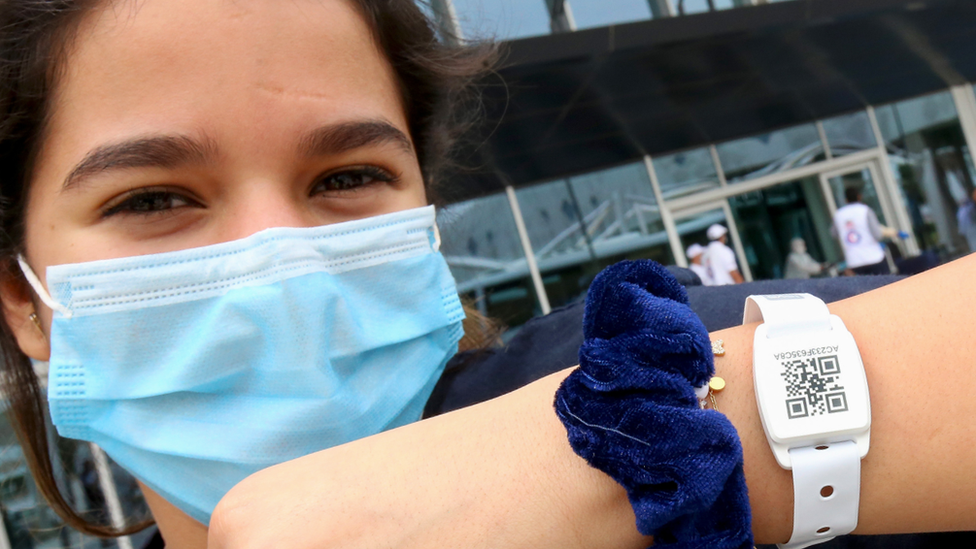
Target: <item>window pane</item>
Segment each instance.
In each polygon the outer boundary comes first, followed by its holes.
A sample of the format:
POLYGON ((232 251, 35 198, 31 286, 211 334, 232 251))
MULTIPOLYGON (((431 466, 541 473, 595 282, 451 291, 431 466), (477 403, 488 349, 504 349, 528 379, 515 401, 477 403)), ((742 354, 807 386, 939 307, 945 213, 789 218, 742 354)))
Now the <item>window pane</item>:
POLYGON ((518 190, 518 198, 551 305, 556 307, 582 299, 593 278, 605 267, 620 260, 649 258, 664 263, 672 263, 668 241, 643 163, 638 163, 518 190))
POLYGON ((729 200, 750 269, 755 280, 784 278, 786 271, 786 262, 791 249, 792 238, 801 238, 805 241, 809 254, 819 262, 835 262, 841 259, 838 243, 830 234, 831 215, 817 177, 813 176, 734 196, 729 200))
POLYGON ((438 211, 437 220, 442 239, 442 251, 458 285, 458 291, 484 314, 511 327, 519 326, 541 312, 507 198, 504 193, 453 204, 438 211))
POLYGON ((709 148, 700 148, 655 158, 653 160, 654 169, 661 189, 664 200, 671 200, 683 196, 719 187, 715 166, 709 148))
POLYGON ((674 6, 677 13, 687 15, 709 11, 709 8, 707 0, 674 0, 674 6))
POLYGON ((896 178, 901 189, 917 241, 922 249, 935 251, 948 259, 976 250, 976 224, 970 223, 967 206, 974 190, 973 169, 971 155, 961 129, 950 92, 946 91, 880 107, 876 111, 896 178))
MULTIPOLYGON (((651 18, 651 14, 648 0, 568 0, 576 23, 578 28, 598 27, 647 19, 651 18)), ((537 0, 541 3, 545 0, 537 0)))
POLYGON ((505 40, 546 34, 550 33, 550 22, 545 0, 452 0, 461 28, 467 38, 491 38, 505 40))
POLYGON ((733 183, 787 170, 802 166, 823 158, 823 148, 815 124, 806 124, 770 133, 719 144, 717 148, 724 172, 728 182, 733 183))
MULTIPOLYGON (((685 14, 699 13, 709 11, 708 0, 672 0, 676 11, 679 13, 683 4, 685 14)), ((753 5, 763 3, 763 0, 711 0, 715 10, 722 10, 753 5)), ((789 0, 764 0, 767 2, 787 1, 789 0)))
POLYGON ((831 152, 835 156, 841 156, 855 152, 876 147, 876 141, 866 112, 859 111, 854 113, 828 119, 822 121, 824 129, 831 152))

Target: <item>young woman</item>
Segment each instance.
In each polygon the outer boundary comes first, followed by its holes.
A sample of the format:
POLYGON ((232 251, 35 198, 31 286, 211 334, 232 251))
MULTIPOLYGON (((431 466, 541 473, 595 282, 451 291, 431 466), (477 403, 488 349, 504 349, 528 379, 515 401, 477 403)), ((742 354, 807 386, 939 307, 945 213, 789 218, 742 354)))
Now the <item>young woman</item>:
POLYGON ((0 3, 0 155, 3 177, 3 235, 4 377, 14 423, 42 493, 69 524, 87 532, 109 536, 111 528, 87 524, 68 507, 53 479, 44 430, 43 401, 28 360, 52 361, 51 412, 61 434, 97 443, 139 479, 156 520, 171 547, 203 546, 211 511, 227 489, 258 469, 418 419, 444 362, 456 352, 463 314, 449 271, 439 254, 431 204, 438 170, 456 133, 469 117, 458 108, 466 83, 490 63, 491 48, 451 49, 440 44, 420 9, 411 0, 245 0, 58 1, 18 0, 0 3), (56 282, 51 266, 81 267, 56 282))
MULTIPOLYGON (((71 525, 96 533, 117 534, 108 527, 85 525, 58 494, 44 440, 42 399, 28 359, 51 360, 51 413, 62 434, 96 442, 139 479, 168 547, 579 547, 646 547, 622 488, 573 454, 551 404, 563 372, 491 402, 373 436, 367 435, 418 419, 421 404, 458 338, 456 296, 448 295, 428 205, 455 114, 448 107, 463 80, 481 68, 484 55, 442 48, 412 0, 134 0, 72 1, 11 0, 0 5, 3 123, 0 129, 6 241, 3 280, 5 380, 16 427, 44 495, 71 525)), ((971 392, 976 386, 968 344, 976 324, 976 293, 967 288, 975 260, 968 259, 833 307, 857 339, 868 370, 874 416, 871 453, 863 464, 859 533, 969 529, 976 526, 971 392)), ((729 385, 718 404, 742 438, 757 541, 786 541, 792 517, 790 477, 772 458, 757 415, 750 369, 752 325, 721 333, 729 352, 717 366, 729 385)))

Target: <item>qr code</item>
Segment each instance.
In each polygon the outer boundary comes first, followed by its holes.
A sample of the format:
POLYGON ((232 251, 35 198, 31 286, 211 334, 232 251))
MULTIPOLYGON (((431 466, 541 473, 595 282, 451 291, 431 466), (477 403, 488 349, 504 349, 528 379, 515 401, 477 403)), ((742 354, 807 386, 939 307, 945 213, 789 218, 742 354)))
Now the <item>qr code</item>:
POLYGON ((782 376, 786 382, 787 396, 786 404, 789 419, 793 419, 848 411, 848 406, 844 387, 839 384, 840 372, 840 365, 837 355, 832 355, 812 358, 782 361, 782 376))

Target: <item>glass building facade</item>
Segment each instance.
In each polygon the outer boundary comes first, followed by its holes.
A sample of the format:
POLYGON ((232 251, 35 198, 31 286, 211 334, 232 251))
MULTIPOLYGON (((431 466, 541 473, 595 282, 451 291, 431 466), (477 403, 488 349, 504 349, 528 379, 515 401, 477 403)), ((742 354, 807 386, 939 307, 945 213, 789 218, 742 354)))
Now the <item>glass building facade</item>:
POLYGON ((435 10, 453 12, 460 35, 469 38, 489 37, 494 39, 507 40, 536 36, 556 32, 606 26, 650 19, 694 14, 792 0, 428 0, 435 10))
POLYGON ((650 258, 665 264, 688 265, 683 251, 692 243, 707 244, 705 229, 714 222, 727 225, 743 274, 749 280, 783 278, 792 238, 804 238, 810 254, 820 262, 837 263, 844 261, 840 244, 831 234, 832 212, 846 204, 845 188, 857 187, 882 224, 909 233, 909 238, 889 245, 892 262, 929 251, 944 262, 973 251, 961 230, 957 212, 976 191, 976 172, 960 109, 973 121, 970 138, 976 138, 976 98, 972 86, 960 87, 765 133, 647 158, 638 162, 515 189, 514 198, 520 208, 529 246, 520 246, 517 225, 511 220, 511 202, 504 193, 446 207, 441 216, 458 218, 442 228, 446 234, 464 225, 473 233, 449 237, 469 243, 469 248, 451 247, 450 263, 466 294, 490 314, 504 310, 500 318, 512 327, 544 311, 543 297, 552 308, 582 300, 589 282, 605 265, 624 259, 650 258), (485 255, 486 232, 506 242, 491 248, 492 258, 504 258, 506 267, 480 273, 462 267, 485 255), (541 286, 532 286, 533 274, 525 255, 532 254, 541 286), (467 255, 466 249, 485 250, 467 255))

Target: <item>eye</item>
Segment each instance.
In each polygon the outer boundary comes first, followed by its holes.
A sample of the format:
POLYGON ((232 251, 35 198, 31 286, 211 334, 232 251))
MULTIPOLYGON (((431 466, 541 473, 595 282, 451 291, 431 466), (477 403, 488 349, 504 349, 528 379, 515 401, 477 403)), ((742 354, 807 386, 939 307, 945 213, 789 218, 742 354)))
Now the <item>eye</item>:
POLYGON ((377 184, 386 183, 395 183, 399 178, 383 169, 373 166, 364 166, 345 170, 325 175, 316 181, 311 190, 310 195, 339 195, 356 192, 377 184))
POLYGON ((179 193, 163 189, 137 189, 124 194, 109 204, 102 217, 108 217, 119 214, 142 215, 149 215, 162 213, 185 207, 201 207, 199 203, 179 193))

